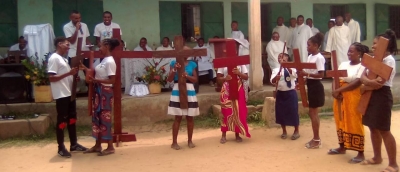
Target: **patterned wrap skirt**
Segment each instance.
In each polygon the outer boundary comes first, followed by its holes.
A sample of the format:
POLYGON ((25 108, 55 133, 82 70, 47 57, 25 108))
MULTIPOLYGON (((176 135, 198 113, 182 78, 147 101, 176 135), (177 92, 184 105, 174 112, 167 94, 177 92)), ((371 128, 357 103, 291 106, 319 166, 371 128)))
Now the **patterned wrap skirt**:
POLYGON ((229 91, 229 84, 228 82, 224 82, 221 90, 220 96, 221 108, 221 113, 223 114, 223 118, 221 122, 221 131, 223 132, 232 131, 236 133, 239 133, 246 136, 246 137, 250 138, 251 136, 249 132, 247 121, 247 107, 245 97, 245 91, 242 83, 239 79, 238 90, 238 99, 236 100, 230 100, 229 91))
POLYGON ((95 84, 94 86, 95 94, 94 94, 92 106, 93 106, 92 127, 92 135, 97 141, 99 135, 101 135, 101 139, 104 140, 109 140, 113 139, 111 131, 112 123, 112 115, 113 93, 113 88, 109 86, 105 86, 101 84, 95 84))
POLYGON ((198 103, 194 86, 192 83, 186 83, 187 92, 188 100, 188 109, 181 109, 180 107, 179 90, 178 83, 175 83, 172 91, 168 108, 168 114, 170 115, 183 116, 197 116, 200 114, 199 109, 198 103))
MULTIPOLYGON (((341 93, 343 97, 341 104, 342 118, 340 121, 340 115, 338 107, 338 103, 337 99, 334 99, 333 109, 334 113, 334 117, 335 121, 339 144, 343 144, 346 149, 358 151, 364 151, 364 146, 365 138, 364 127, 362 123, 362 114, 358 112, 357 108, 361 97, 360 91, 360 87, 349 91, 341 93)), ((349 84, 341 80, 340 84, 341 88, 349 84)))
POLYGON ((373 90, 365 115, 364 115, 362 120, 363 124, 369 127, 369 128, 376 129, 384 131, 390 131, 391 121, 391 109, 393 105, 393 98, 391 90, 391 88, 387 86, 383 86, 383 87, 377 90, 373 90))

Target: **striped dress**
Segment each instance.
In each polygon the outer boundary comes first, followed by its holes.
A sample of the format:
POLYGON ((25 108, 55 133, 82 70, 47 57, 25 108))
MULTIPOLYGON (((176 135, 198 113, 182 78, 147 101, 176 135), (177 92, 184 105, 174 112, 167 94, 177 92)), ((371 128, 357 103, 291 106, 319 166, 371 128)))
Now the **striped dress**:
MULTIPOLYGON (((188 109, 181 109, 180 106, 179 94, 178 81, 178 74, 177 72, 174 78, 174 85, 171 96, 168 108, 168 114, 170 115, 185 116, 196 116, 200 114, 195 89, 193 83, 191 83, 188 79, 186 85, 187 89, 188 101, 188 109)), ((190 76, 193 76, 193 70, 195 70, 196 66, 197 66, 195 62, 191 61, 189 61, 185 68, 186 73, 190 76)), ((176 61, 174 59, 170 64, 171 67, 175 66, 176 61)))

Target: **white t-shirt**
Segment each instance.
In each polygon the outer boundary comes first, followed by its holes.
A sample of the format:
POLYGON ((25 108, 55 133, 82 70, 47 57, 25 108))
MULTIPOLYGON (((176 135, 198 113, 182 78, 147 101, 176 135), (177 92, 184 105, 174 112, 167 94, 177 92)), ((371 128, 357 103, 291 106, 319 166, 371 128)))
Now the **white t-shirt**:
POLYGON ((342 63, 341 63, 338 69, 341 70, 347 70, 347 77, 340 77, 340 79, 345 81, 345 82, 349 83, 357 79, 361 78, 361 76, 363 72, 365 69, 365 67, 360 64, 362 63, 360 63, 356 65, 351 65, 350 62, 344 62, 342 63))
MULTIPOLYGON (((322 56, 319 52, 317 55, 312 55, 311 53, 308 57, 307 62, 310 63, 316 63, 316 65, 317 69, 304 69, 304 71, 310 74, 318 74, 319 71, 324 71, 325 69, 325 60, 324 56, 322 56)), ((308 77, 308 79, 321 79, 323 78, 318 78, 308 77)))
MULTIPOLYGON (((295 81, 297 77, 296 69, 292 68, 291 67, 292 73, 289 73, 289 77, 291 78, 285 78, 284 75, 284 70, 288 70, 285 68, 284 67, 280 74, 281 76, 279 81, 278 82, 278 90, 281 91, 285 91, 294 90, 296 86, 295 81), (284 80, 289 79, 290 79, 291 83, 291 88, 288 87, 286 81, 284 80)), ((280 68, 276 68, 272 70, 271 79, 270 77, 270 81, 272 84, 272 79, 276 77, 279 72, 280 68)))
MULTIPOLYGON (((227 76, 228 72, 227 70, 229 69, 226 67, 222 68, 218 68, 217 73, 220 74, 224 74, 222 75, 227 76)), ((246 66, 244 65, 239 65, 241 66, 237 66, 238 70, 242 73, 244 74, 249 72, 248 71, 248 70, 246 66)))
MULTIPOLYGON (((108 79, 110 75, 111 76, 112 76, 116 74, 116 64, 112 56, 108 56, 103 59, 100 64, 98 64, 95 68, 95 78, 98 79, 108 79)), ((112 84, 102 84, 105 86, 112 86, 112 84)))
MULTIPOLYGON (((387 86, 392 87, 393 85, 393 80, 396 73, 396 63, 394 57, 391 55, 388 56, 383 59, 383 63, 392 68, 393 68, 392 72, 390 76, 389 80, 387 80, 384 84, 384 86, 387 86)), ((367 71, 368 73, 368 70, 367 71)))
MULTIPOLYGON (((76 55, 78 40, 79 37, 82 37, 82 49, 80 50, 87 51, 90 49, 86 46, 86 38, 90 36, 90 34, 88 28, 86 24, 81 22, 81 29, 83 33, 83 35, 79 30, 78 33, 78 37, 75 43, 70 43, 70 48, 68 52, 68 57, 75 57, 76 55)), ((70 22, 65 25, 64 24, 63 30, 66 38, 70 38, 75 32, 76 28, 72 23, 72 21, 70 21, 70 22)))
MULTIPOLYGON (((70 75, 56 82, 50 82, 52 93, 53 99, 57 99, 71 96, 71 92, 73 80, 73 76, 71 75, 70 75)), ((57 75, 61 75, 69 72, 71 69, 67 62, 67 59, 64 58, 58 54, 57 53, 53 53, 50 57, 48 61, 48 73, 56 74, 57 75)))
MULTIPOLYGON (((9 51, 20 51, 19 44, 19 43, 15 44, 14 45, 10 47, 9 51)), ((23 50, 24 51, 28 49, 28 45, 27 44, 23 50)))
MULTIPOLYGON (((101 42, 103 39, 112 38, 113 36, 113 30, 114 28, 118 28, 120 29, 120 26, 116 23, 110 22, 112 23, 108 26, 107 27, 104 23, 100 23, 95 26, 94 32, 94 36, 96 37, 100 37, 101 42)), ((122 30, 120 30, 120 34, 121 36, 122 34, 122 30)))

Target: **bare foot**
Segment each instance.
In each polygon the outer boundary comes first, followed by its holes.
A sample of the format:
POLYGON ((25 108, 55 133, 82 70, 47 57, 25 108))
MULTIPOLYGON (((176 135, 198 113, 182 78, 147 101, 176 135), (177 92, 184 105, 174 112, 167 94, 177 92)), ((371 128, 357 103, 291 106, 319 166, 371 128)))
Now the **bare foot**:
POLYGON ((226 137, 222 137, 220 140, 221 145, 222 144, 225 144, 227 142, 226 137))
POLYGON ((179 150, 180 148, 180 147, 177 143, 173 143, 171 146, 172 149, 179 150))
POLYGON ((189 141, 188 144, 189 149, 190 148, 194 148, 195 146, 192 141, 189 141))
POLYGON ((241 137, 240 136, 236 136, 236 142, 242 142, 243 141, 241 137))

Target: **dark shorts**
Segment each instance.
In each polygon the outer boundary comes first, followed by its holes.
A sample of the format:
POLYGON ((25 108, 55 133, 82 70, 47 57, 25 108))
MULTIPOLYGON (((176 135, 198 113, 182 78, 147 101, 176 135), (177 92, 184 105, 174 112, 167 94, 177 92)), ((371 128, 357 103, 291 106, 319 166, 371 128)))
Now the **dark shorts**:
POLYGON ((380 89, 376 90, 373 91, 365 114, 363 117, 363 124, 369 127, 369 128, 376 129, 383 131, 390 131, 391 119, 391 111, 393 104, 393 100, 392 93, 390 87, 386 86, 384 86, 380 89))
POLYGON ((309 107, 312 108, 316 108, 324 106, 325 100, 324 88, 321 82, 321 80, 315 79, 307 79, 307 92, 309 107))

